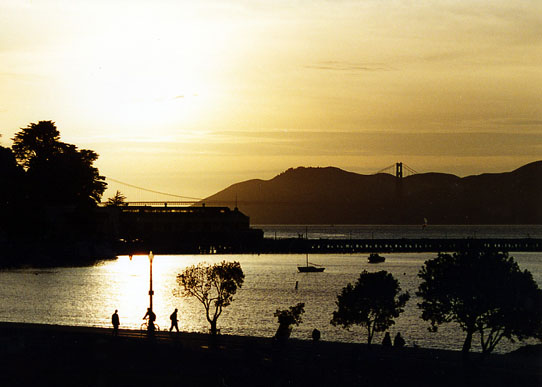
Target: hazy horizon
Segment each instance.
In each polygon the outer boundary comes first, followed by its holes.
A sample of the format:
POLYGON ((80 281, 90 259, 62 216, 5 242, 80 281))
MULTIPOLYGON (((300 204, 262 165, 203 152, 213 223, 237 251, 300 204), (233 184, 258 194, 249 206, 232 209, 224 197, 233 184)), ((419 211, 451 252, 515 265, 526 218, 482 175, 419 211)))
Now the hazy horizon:
MULTIPOLYGON (((542 39, 542 2, 531 0, 511 3, 505 0, 462 2, 446 0, 418 4, 407 1, 345 0, 249 1, 245 0, 161 1, 5 0, 0 6, 3 33, 0 39, 0 146, 11 146, 12 135, 32 122, 54 120, 63 141, 96 151, 100 156, 96 164, 102 175, 145 188, 192 197, 205 198, 237 182, 255 178, 267 180, 290 168, 332 166, 356 173, 372 174, 400 160, 419 172, 442 172, 461 176, 510 171, 541 158, 542 150, 542 39)), ((119 189, 131 200, 153 200, 157 198, 109 181, 103 200, 119 189)))

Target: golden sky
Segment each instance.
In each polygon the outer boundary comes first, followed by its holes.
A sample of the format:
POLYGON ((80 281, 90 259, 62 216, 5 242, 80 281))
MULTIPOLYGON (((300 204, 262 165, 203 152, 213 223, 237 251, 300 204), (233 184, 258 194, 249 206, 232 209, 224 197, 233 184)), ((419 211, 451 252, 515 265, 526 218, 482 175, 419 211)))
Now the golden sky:
MULTIPOLYGON (((236 182, 254 178, 268 179, 289 168, 300 166, 333 166, 368 175, 400 160, 419 172, 439 171, 461 175, 508 171, 542 158, 542 0, 445 1, 355 0, 129 0, 2 0, 0 7, 0 145, 10 146, 13 134, 33 121, 55 120, 63 141, 98 152, 100 174, 131 184, 191 197, 206 197, 236 182)), ((168 200, 111 182, 104 199, 119 189, 131 200, 168 200)))

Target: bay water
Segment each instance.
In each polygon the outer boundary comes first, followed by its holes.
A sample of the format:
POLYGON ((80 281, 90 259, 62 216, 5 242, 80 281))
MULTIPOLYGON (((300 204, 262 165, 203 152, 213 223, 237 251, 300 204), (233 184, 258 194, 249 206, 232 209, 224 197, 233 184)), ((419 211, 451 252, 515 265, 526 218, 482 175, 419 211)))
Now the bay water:
MULTIPOLYGON (((420 282, 417 275, 425 260, 436 257, 436 253, 390 253, 385 255, 386 261, 376 265, 367 263, 367 254, 332 254, 310 255, 309 260, 326 268, 323 273, 299 273, 296 266, 305 264, 305 255, 290 254, 246 255, 191 255, 155 256, 153 263, 153 302, 158 324, 162 330, 169 328, 169 316, 174 309, 179 308, 180 330, 192 332, 208 332, 209 326, 205 318, 203 306, 194 299, 179 297, 176 277, 185 267, 203 262, 239 261, 245 274, 245 282, 217 322, 222 334, 270 337, 274 335, 278 324, 273 314, 278 309, 285 309, 300 302, 306 303, 303 323, 293 329, 292 337, 309 340, 314 327, 322 332, 322 340, 346 342, 366 342, 366 332, 357 326, 348 330, 330 325, 338 293, 346 284, 355 282, 362 270, 372 271, 387 270, 397 278, 403 291, 408 291, 411 295, 404 312, 389 330, 393 337, 399 331, 410 346, 459 350, 464 339, 464 332, 454 323, 442 325, 436 333, 428 332, 429 323, 422 320, 415 293, 420 282)), ((30 268, 0 271, 0 321, 105 327, 111 327, 111 314, 118 308, 122 328, 139 329, 149 301, 150 261, 146 256, 123 256, 88 267, 42 269, 30 268)), ((521 268, 529 270, 538 284, 542 287, 542 253, 510 252, 521 268)), ((504 341, 497 346, 496 352, 507 352, 526 344, 504 341)), ((527 226, 517 233, 529 232, 535 237, 542 227, 527 226)), ((309 227, 295 226, 299 229, 280 229, 283 234, 307 231, 309 227)), ((375 338, 376 344, 381 341, 383 334, 375 338)), ((474 350, 479 349, 476 336, 474 350)), ((266 234, 277 230, 265 230, 266 234)))

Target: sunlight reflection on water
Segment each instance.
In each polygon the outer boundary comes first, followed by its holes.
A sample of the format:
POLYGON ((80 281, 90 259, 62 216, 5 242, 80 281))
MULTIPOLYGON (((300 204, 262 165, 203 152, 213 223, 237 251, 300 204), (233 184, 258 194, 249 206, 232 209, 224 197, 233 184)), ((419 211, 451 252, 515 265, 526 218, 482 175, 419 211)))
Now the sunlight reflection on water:
MULTIPOLYGON (((387 270, 399 280, 403 291, 409 291, 412 297, 404 312, 391 329, 392 336, 399 330, 411 346, 414 342, 425 347, 460 349, 465 334, 452 324, 441 327, 438 333, 428 333, 428 323, 421 320, 415 293, 419 282, 417 274, 424 261, 437 255, 432 253, 386 254, 386 262, 376 265, 367 264, 367 254, 339 255, 313 255, 309 260, 327 267, 324 273, 298 273, 295 266, 304 264, 305 255, 215 255, 207 256, 199 255, 155 256, 153 263, 154 308, 161 330, 169 328, 169 316, 175 307, 179 309, 179 328, 184 331, 207 332, 209 327, 204 315, 203 308, 196 300, 177 297, 173 292, 177 288, 176 277, 186 266, 203 262, 213 263, 225 260, 239 260, 245 274, 245 283, 217 322, 222 333, 271 337, 278 325, 273 315, 277 308, 283 309, 300 302, 306 302, 302 325, 294 328, 293 337, 308 339, 313 328, 318 328, 322 333, 322 339, 349 342, 366 342, 365 332, 357 327, 347 331, 329 324, 335 306, 336 296, 347 283, 355 281, 362 270, 374 271, 387 270), (299 281, 299 289, 295 290, 295 282, 299 281)), ((126 255, 115 260, 103 262, 93 267, 73 268, 5 270, 0 272, 0 320, 22 322, 109 327, 111 314, 118 308, 122 328, 138 329, 149 302, 149 261, 147 256, 134 256, 131 261, 126 255)), ((538 283, 542 284, 542 253, 513 253, 521 268, 530 270, 538 283)), ((496 348, 500 352, 505 352, 518 346, 504 341, 496 348)), ((377 343, 382 337, 375 337, 377 343)))

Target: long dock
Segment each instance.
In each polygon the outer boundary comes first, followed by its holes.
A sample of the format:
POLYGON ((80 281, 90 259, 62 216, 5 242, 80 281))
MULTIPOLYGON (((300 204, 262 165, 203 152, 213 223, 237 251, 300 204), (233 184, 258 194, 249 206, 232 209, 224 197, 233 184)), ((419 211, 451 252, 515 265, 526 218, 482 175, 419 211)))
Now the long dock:
POLYGON ((437 238, 425 239, 317 239, 295 238, 264 238, 259 241, 253 241, 245 244, 241 241, 231 244, 210 241, 205 243, 186 246, 181 244, 172 246, 155 244, 136 243, 119 246, 115 255, 144 254, 151 250, 157 254, 297 254, 301 253, 340 254, 382 252, 384 253, 401 252, 405 253, 412 252, 452 252, 471 248, 490 249, 508 252, 542 252, 542 239, 538 238, 506 239, 497 239, 451 238, 441 239, 437 238))
POLYGON ((477 239, 471 238, 447 239, 311 239, 297 238, 273 239, 265 238, 260 247, 260 253, 359 253, 382 252, 449 252, 472 248, 496 249, 500 251, 515 252, 542 252, 542 239, 527 238, 519 239, 477 239))

